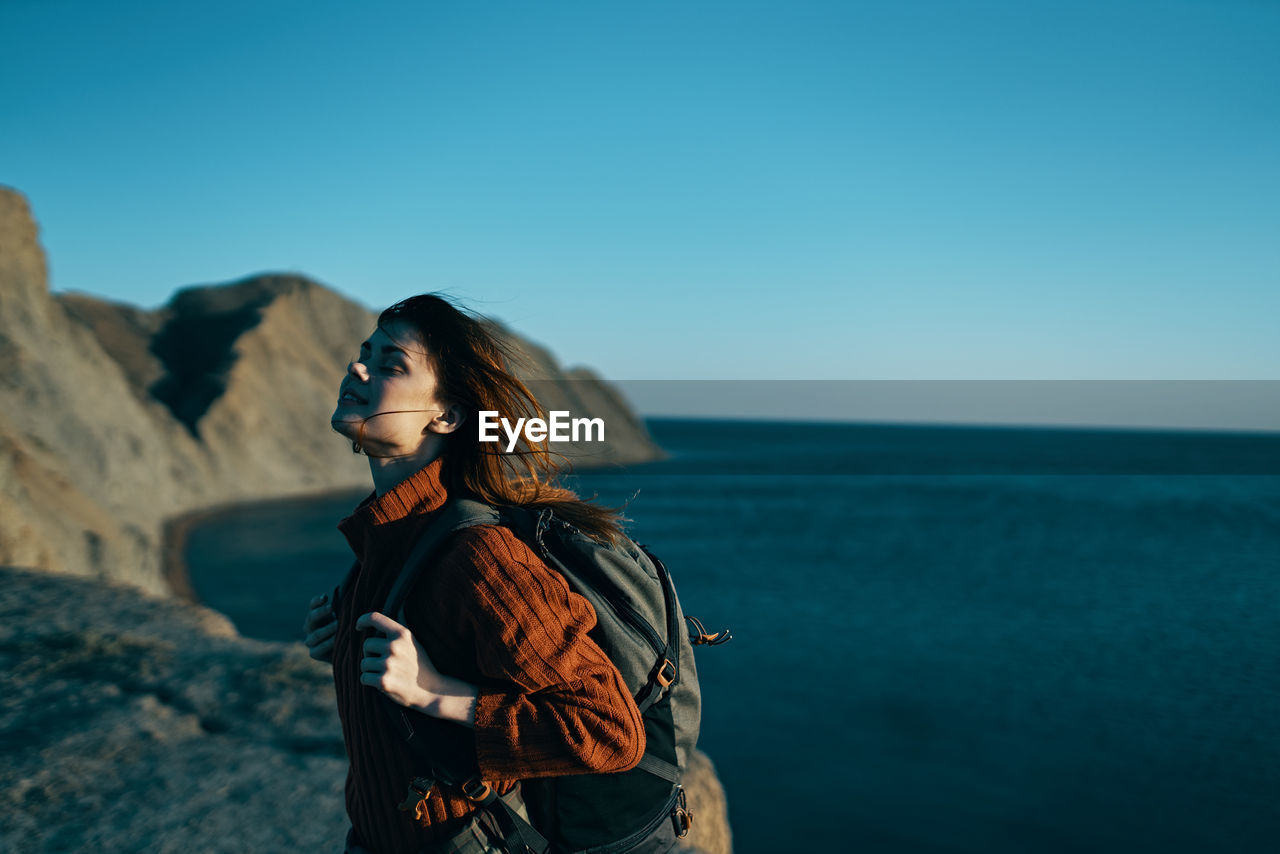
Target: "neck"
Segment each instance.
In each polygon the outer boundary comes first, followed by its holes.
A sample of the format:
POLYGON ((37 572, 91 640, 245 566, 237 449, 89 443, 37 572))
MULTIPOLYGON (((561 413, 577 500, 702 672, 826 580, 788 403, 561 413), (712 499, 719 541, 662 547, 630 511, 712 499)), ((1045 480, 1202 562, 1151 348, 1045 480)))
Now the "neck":
POLYGON ((382 496, 437 458, 442 450, 438 437, 432 437, 413 453, 381 456, 369 456, 368 460, 376 494, 382 496))

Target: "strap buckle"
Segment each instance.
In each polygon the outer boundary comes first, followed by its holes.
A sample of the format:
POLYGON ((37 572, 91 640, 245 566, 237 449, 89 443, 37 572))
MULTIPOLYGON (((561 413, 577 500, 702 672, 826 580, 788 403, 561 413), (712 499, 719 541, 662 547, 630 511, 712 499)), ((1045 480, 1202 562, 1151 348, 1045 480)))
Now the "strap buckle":
POLYGON ((687 808, 686 796, 683 787, 679 787, 678 802, 671 815, 677 838, 683 839, 688 836, 694 819, 693 812, 687 808))
POLYGON ((493 791, 491 787, 477 776, 461 784, 460 787, 465 797, 474 802, 481 803, 489 799, 493 791))
POLYGON ((398 806, 398 810, 412 813, 415 820, 421 822, 428 816, 427 802, 436 790, 436 782, 434 778, 426 777, 414 777, 409 784, 406 797, 398 806))
POLYGON ((664 689, 670 686, 675 680, 678 674, 675 665, 668 659, 664 658, 655 676, 657 683, 664 689), (669 676, 667 670, 670 670, 669 676))

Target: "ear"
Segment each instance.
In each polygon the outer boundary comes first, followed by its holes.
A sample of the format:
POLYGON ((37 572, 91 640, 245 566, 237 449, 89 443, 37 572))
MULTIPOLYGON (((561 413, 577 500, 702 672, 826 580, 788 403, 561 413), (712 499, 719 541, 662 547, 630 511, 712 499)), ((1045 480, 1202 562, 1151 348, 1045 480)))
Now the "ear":
POLYGON ((458 429, 465 422, 465 412, 462 407, 456 404, 452 404, 442 413, 437 414, 426 426, 426 431, 442 434, 449 434, 458 429))

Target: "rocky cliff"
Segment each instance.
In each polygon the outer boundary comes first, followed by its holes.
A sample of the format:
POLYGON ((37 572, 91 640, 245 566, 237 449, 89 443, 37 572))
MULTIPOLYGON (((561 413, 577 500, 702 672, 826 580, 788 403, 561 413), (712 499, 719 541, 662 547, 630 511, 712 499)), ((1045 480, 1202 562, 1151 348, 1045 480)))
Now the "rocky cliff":
MULTIPOLYGON (((0 423, 0 563, 120 580, 159 594, 170 593, 161 571, 164 520, 201 508, 238 501, 354 487, 368 483, 367 464, 327 427, 342 370, 375 322, 370 311, 301 276, 263 275, 227 285, 187 288, 160 309, 150 311, 75 294, 50 295, 45 260, 28 204, 19 193, 0 187, 0 423)), ((546 351, 494 325, 529 357, 528 379, 547 407, 606 419, 607 445, 560 446, 579 465, 640 461, 660 455, 639 421, 603 382, 586 371, 563 372, 546 351)))

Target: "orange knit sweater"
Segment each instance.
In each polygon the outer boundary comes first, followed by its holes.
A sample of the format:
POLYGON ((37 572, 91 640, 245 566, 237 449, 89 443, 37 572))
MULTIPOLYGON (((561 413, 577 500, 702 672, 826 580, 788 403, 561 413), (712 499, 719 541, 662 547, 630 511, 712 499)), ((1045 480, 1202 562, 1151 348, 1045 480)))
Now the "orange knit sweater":
MULTIPOLYGON (((420 577, 406 605, 404 620, 439 671, 479 686, 474 731, 458 726, 459 738, 472 739, 481 774, 504 794, 521 778, 626 770, 638 763, 646 747, 642 719, 621 675, 588 634, 597 620, 591 605, 505 527, 479 526, 455 533, 420 577)), ((353 629, 361 614, 380 609, 418 533, 423 531, 446 500, 439 458, 384 495, 371 495, 339 524, 361 566, 340 603, 333 656, 337 700, 350 767, 346 784, 346 809, 360 844, 382 854, 411 854, 432 840, 452 833, 468 821, 476 806, 444 788, 428 800, 428 816, 421 825, 397 808, 416 772, 398 735, 391 730, 376 689, 359 683, 363 634, 353 629)))

